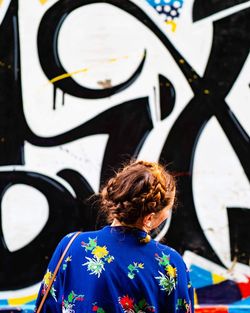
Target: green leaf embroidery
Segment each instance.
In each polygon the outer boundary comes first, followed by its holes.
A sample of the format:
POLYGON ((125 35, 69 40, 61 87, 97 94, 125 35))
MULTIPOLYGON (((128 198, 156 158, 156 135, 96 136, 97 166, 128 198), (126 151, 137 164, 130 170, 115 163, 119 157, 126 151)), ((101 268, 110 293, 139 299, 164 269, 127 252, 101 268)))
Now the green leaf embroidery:
POLYGON ((147 304, 145 299, 143 299, 139 301, 138 305, 140 309, 144 308, 146 304, 147 304))
POLYGON ((68 296, 68 302, 72 302, 74 297, 75 297, 75 294, 72 290, 71 292, 68 296))
POLYGON ((57 303, 56 295, 55 291, 56 293, 56 291, 54 287, 54 286, 53 284, 50 290, 50 293, 57 303))
POLYGON ((135 273, 138 273, 139 271, 139 269, 144 269, 144 264, 142 263, 133 262, 133 264, 129 264, 128 267, 129 273, 128 271, 128 276, 131 280, 132 279, 135 277, 135 273))

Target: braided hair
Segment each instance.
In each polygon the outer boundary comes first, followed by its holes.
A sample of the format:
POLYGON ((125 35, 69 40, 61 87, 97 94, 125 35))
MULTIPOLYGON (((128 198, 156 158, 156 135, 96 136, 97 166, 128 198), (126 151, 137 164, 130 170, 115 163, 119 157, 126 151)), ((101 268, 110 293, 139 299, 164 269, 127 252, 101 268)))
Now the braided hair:
POLYGON ((176 185, 174 177, 159 164, 154 162, 137 161, 131 163, 120 170, 107 183, 100 191, 101 211, 106 215, 109 223, 115 218, 121 222, 128 224, 133 224, 141 217, 143 217, 152 212, 158 212, 167 206, 172 204, 175 196, 175 191, 176 185))

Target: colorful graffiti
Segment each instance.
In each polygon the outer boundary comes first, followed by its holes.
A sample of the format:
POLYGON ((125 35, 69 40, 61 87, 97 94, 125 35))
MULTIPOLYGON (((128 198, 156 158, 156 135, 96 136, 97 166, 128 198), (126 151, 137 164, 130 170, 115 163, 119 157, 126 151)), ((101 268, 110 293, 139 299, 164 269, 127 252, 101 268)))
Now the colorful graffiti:
POLYGON ((178 207, 162 230, 160 237, 183 254, 190 267, 192 279, 196 288, 197 312, 217 310, 220 304, 223 312, 249 308, 250 252, 249 248, 250 198, 249 179, 250 175, 249 154, 249 91, 250 1, 211 1, 205 5, 204 1, 160 0, 131 1, 127 0, 60 0, 34 1, 2 0, 0 4, 0 187, 1 195, 0 252, 0 307, 26 306, 26 311, 32 307, 39 284, 51 254, 60 238, 67 233, 76 230, 90 230, 105 224, 105 217, 97 215, 97 203, 86 201, 122 163, 132 157, 160 161, 178 176, 178 207))

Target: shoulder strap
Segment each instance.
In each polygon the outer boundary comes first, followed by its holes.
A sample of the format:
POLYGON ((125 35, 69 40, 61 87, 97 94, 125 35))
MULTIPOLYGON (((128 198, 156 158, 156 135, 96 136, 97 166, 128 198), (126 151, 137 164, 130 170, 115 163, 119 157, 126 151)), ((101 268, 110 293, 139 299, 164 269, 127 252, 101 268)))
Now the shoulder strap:
POLYGON ((77 232, 71 239, 64 250, 59 261, 58 262, 52 277, 46 290, 46 292, 41 301, 37 310, 36 309, 36 313, 40 313, 41 310, 46 299, 48 295, 52 285, 56 277, 57 273, 64 258, 68 250, 75 239, 81 232, 77 232))

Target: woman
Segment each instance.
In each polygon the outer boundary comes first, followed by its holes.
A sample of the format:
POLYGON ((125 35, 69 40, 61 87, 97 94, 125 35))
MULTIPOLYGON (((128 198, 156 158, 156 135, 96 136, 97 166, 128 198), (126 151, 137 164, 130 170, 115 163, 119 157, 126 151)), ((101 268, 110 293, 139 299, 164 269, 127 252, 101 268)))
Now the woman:
MULTIPOLYGON (((167 219, 175 199, 175 182, 173 177, 160 165, 156 163, 137 161, 126 166, 113 177, 100 192, 101 200, 101 209, 108 217, 108 221, 112 224, 97 231, 81 233, 75 240, 66 255, 43 307, 43 312, 86 313, 94 312, 101 313, 116 313, 120 312, 131 313, 155 312, 159 313, 186 312, 193 312, 193 292, 188 271, 180 255, 174 250, 151 239, 149 233, 167 219)), ((50 262, 37 299, 37 305, 39 304, 62 252, 73 234, 69 234, 60 242, 50 262)))

